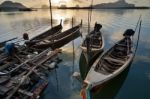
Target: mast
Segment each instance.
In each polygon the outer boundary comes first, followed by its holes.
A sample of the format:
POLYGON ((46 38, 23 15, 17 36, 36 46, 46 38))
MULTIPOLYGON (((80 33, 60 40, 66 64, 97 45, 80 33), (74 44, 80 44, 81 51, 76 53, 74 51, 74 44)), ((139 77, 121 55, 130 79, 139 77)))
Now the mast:
POLYGON ((90 31, 90 27, 92 18, 92 14, 93 4, 93 0, 91 0, 90 9, 88 11, 88 34, 86 38, 87 50, 87 54, 86 52, 87 59, 86 57, 88 68, 89 66, 89 60, 90 48, 91 38, 89 37, 90 31))
POLYGON ((90 9, 88 11, 88 35, 90 32, 90 28, 92 16, 93 3, 93 0, 92 0, 90 6, 89 5, 90 9))
POLYGON ((49 0, 50 10, 51 22, 51 27, 53 27, 53 21, 52 18, 53 20, 52 13, 52 5, 51 0, 49 0))
MULTIPOLYGON (((74 40, 72 41, 73 53, 73 64, 72 75, 74 73, 74 69, 75 61, 75 51, 74 40)), ((74 21, 73 16, 72 18, 72 27, 73 29, 74 21)))

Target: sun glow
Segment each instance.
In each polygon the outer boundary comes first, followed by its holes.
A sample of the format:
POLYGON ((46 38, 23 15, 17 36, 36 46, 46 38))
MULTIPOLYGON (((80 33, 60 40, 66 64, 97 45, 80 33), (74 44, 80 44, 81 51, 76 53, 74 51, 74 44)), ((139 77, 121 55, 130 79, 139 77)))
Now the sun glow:
POLYGON ((54 0, 51 2, 58 4, 60 1, 61 0, 54 0))
POLYGON ((52 0, 53 3, 58 4, 61 2, 66 2, 66 3, 70 1, 71 0, 52 0))

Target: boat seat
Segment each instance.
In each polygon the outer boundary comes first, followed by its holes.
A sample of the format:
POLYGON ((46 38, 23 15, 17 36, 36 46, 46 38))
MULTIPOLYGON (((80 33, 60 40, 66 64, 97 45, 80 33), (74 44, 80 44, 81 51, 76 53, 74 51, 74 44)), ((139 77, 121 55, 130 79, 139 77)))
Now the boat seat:
POLYGON ((97 40, 93 40, 91 43, 94 45, 100 45, 101 41, 97 40))
POLYGON ((95 69, 95 71, 102 73, 106 75, 112 73, 113 72, 112 69, 107 66, 107 64, 101 63, 103 64, 99 63, 98 63, 95 69))
POLYGON ((99 40, 97 41, 101 40, 101 37, 93 37, 92 40, 99 40))
POLYGON ((33 97, 33 93, 29 92, 28 92, 25 90, 20 89, 17 91, 23 94, 31 97, 32 95, 33 97))
POLYGON ((93 48, 99 48, 101 46, 96 45, 92 45, 93 48))
POLYGON ((127 51, 127 46, 115 46, 115 48, 113 48, 117 51, 121 51, 123 52, 127 51))
POLYGON ((3 76, 1 77, 0 78, 1 79, 0 82, 1 85, 5 83, 10 80, 10 77, 8 76, 3 76))
POLYGON ((109 68, 108 68, 104 63, 100 69, 100 71, 103 71, 109 73, 113 73, 115 71, 109 68))
POLYGON ((128 46, 125 44, 116 43, 116 45, 126 47, 128 46))
POLYGON ((102 67, 98 67, 100 68, 95 71, 103 74, 106 75, 110 74, 110 72, 107 72, 109 71, 102 67))
POLYGON ((119 63, 124 64, 124 61, 117 59, 116 59, 109 57, 105 57, 104 59, 108 61, 111 61, 119 63))
POLYGON ((115 70, 119 68, 121 65, 122 67, 122 64, 118 64, 117 62, 117 64, 112 62, 111 60, 111 62, 107 60, 102 61, 105 63, 103 64, 105 64, 110 68, 115 70))
POLYGON ((43 44, 47 44, 43 41, 42 41, 37 44, 38 45, 43 44))
POLYGON ((105 75, 109 75, 110 73, 104 69, 100 69, 102 70, 95 71, 101 73, 105 75))
POLYGON ((11 88, 9 86, 9 88, 5 86, 0 85, 0 95, 4 95, 9 91, 13 88, 11 88))
POLYGON ((116 59, 120 58, 120 60, 125 59, 128 53, 126 52, 128 51, 123 51, 117 50, 115 49, 114 51, 110 53, 110 56, 116 57, 116 59))
POLYGON ((44 40, 45 43, 49 43, 51 41, 48 40, 44 40))

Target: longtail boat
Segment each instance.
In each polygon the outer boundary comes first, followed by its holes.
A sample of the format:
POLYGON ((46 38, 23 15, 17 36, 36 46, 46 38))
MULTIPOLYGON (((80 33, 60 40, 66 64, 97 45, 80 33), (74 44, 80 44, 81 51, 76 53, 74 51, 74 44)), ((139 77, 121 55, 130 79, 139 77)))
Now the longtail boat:
POLYGON ((37 98, 47 85, 48 83, 46 77, 46 69, 41 65, 43 64, 48 60, 53 58, 57 56, 57 54, 62 50, 55 49, 57 50, 52 51, 51 49, 48 49, 38 54, 35 54, 35 52, 32 53, 28 51, 27 53, 27 50, 25 54, 25 52, 21 52, 17 54, 13 55, 13 58, 7 59, 0 64, 3 65, 0 71, 0 92, 0 97, 6 98, 8 99, 13 98, 17 98, 21 99, 22 97, 22 96, 27 98, 24 99, 28 99, 30 97, 31 99, 35 99, 35 97, 37 98), (4 64, 7 64, 7 67, 5 67, 6 65, 4 64))
POLYGON ((55 26, 48 30, 43 33, 41 33, 41 34, 34 37, 29 41, 32 41, 37 40, 35 41, 40 40, 41 40, 47 37, 48 36, 58 34, 60 33, 62 29, 62 24, 61 26, 62 20, 59 25, 55 26))
POLYGON ((80 47, 81 47, 82 51, 80 58, 79 66, 82 79, 84 80, 86 76, 92 65, 98 57, 103 51, 104 45, 104 39, 100 30, 102 27, 102 25, 101 24, 97 24, 97 21, 95 24, 94 30, 88 34, 80 47), (84 63, 82 62, 83 60, 84 62, 84 63))
POLYGON ((29 38, 28 34, 26 33, 23 34, 23 39, 27 41, 25 41, 26 46, 27 44, 29 48, 30 47, 39 42, 47 38, 58 34, 61 33, 62 27, 61 23, 63 22, 61 20, 60 24, 54 27, 53 27, 50 29, 46 31, 45 32, 38 35, 30 39, 29 38))
POLYGON ((95 26, 93 31, 88 34, 86 38, 83 42, 82 46, 81 44, 81 49, 85 52, 87 52, 89 50, 91 52, 98 52, 103 51, 104 45, 104 39, 102 34, 100 30, 102 27, 102 25, 100 24, 95 23, 95 26))
MULTIPOLYGON (((131 29, 127 29, 124 34, 123 36, 124 36, 123 38, 107 51, 97 58, 93 65, 92 66, 86 77, 84 81, 84 88, 82 90, 82 94, 83 94, 85 98, 85 96, 84 94, 88 95, 91 93, 89 93, 91 89, 97 86, 99 86, 107 82, 115 77, 125 70, 129 65, 132 61, 134 57, 135 53, 135 51, 133 47, 133 40, 132 36, 134 35, 135 31, 131 29)), ((87 99, 89 99, 90 96, 88 96, 87 99)))
POLYGON ((31 47, 35 48, 44 49, 42 48, 47 48, 51 47, 53 49, 59 48, 63 46, 73 40, 80 36, 81 34, 80 30, 82 25, 82 21, 81 24, 78 25, 73 27, 73 28, 67 30, 61 33, 54 35, 48 37, 39 42, 33 42, 34 45, 31 47))

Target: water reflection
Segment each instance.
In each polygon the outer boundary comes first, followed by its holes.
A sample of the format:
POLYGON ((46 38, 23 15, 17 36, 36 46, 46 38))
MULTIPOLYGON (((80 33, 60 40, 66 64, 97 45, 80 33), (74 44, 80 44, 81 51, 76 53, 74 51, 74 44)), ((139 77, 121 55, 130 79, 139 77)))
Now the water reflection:
MULTIPOLYGON (((133 99, 150 97, 149 73, 150 67, 149 69, 150 61, 149 57, 150 55, 150 47, 148 46, 150 43, 150 37, 149 33, 150 29, 150 18, 149 20, 150 15, 149 10, 120 10, 122 11, 116 10, 95 10, 93 11, 91 27, 94 26, 95 22, 101 23, 103 25, 102 32, 105 39, 105 50, 109 48, 117 41, 121 38, 122 34, 126 29, 130 28, 134 29, 138 19, 139 15, 142 14, 143 22, 141 35, 141 39, 139 45, 138 51, 130 70, 130 74, 127 77, 127 81, 125 78, 124 86, 120 88, 115 88, 121 86, 121 82, 124 80, 118 81, 123 78, 124 74, 117 79, 112 83, 108 84, 101 92, 95 95, 99 97, 109 96, 110 93, 112 93, 111 97, 121 97, 121 99, 133 99), (138 85, 139 90, 136 89, 138 85), (128 88, 130 88, 130 92, 128 88), (115 92, 112 91, 115 90, 115 92)), ((84 38, 87 33, 87 22, 88 24, 87 10, 53 10, 53 15, 54 17, 53 21, 54 25, 60 24, 60 19, 63 19, 63 31, 72 27, 72 17, 74 17, 74 25, 80 23, 81 19, 83 19, 83 38, 79 38, 74 41, 75 58, 73 62, 73 53, 72 42, 62 47, 63 53, 61 57, 63 61, 59 66, 57 70, 57 76, 55 71, 50 72, 49 84, 45 91, 43 95, 42 94, 43 99, 80 99, 80 91, 82 84, 72 77, 72 73, 74 68, 74 71, 79 71, 79 61, 81 53, 80 46, 84 38), (56 77, 58 77, 58 82, 56 81, 56 77), (59 90, 57 92, 57 83, 59 90), (55 18, 56 14, 57 18, 55 18)), ((0 20, 1 18, 0 27, 0 41, 2 41, 18 36, 22 37, 22 33, 27 32, 31 35, 28 36, 32 37, 50 28, 50 15, 49 10, 40 10, 33 12, 10 12, 5 13, 0 11, 0 20)))
MULTIPOLYGON (((38 10, 40 11, 30 12, 1 12, 1 19, 0 28, 1 32, 0 33, 1 37, 3 37, 4 38, 0 38, 0 41, 4 41, 2 40, 7 39, 11 37, 15 37, 13 36, 16 35, 19 37, 22 37, 22 33, 27 32, 31 33, 38 30, 39 29, 43 28, 43 26, 49 26, 50 28, 50 15, 49 10, 38 10)), ((62 25, 67 24, 69 24, 70 20, 72 19, 73 13, 71 12, 59 10, 54 10, 53 13, 53 25, 57 25, 61 22, 59 21, 62 20, 62 25)), ((65 25, 66 27, 70 28, 70 25, 65 25)))
POLYGON ((91 99, 115 99, 116 96, 120 90, 120 89, 124 83, 124 81, 125 81, 129 71, 131 65, 129 65, 121 74, 111 80, 105 84, 103 85, 105 86, 100 87, 100 90, 96 92, 90 94, 93 94, 91 95, 91 99))
POLYGON ((133 10, 121 9, 122 10, 118 9, 97 9, 94 11, 100 11, 104 12, 104 11, 108 13, 118 14, 119 15, 123 15, 127 13, 133 13, 133 10))
POLYGON ((103 52, 96 53, 92 53, 92 52, 87 56, 87 54, 82 51, 81 56, 80 54, 79 67, 81 76, 83 80, 84 80, 86 76, 92 65, 95 61, 102 53, 103 52), (85 57, 89 57, 88 61, 87 58, 85 57))

